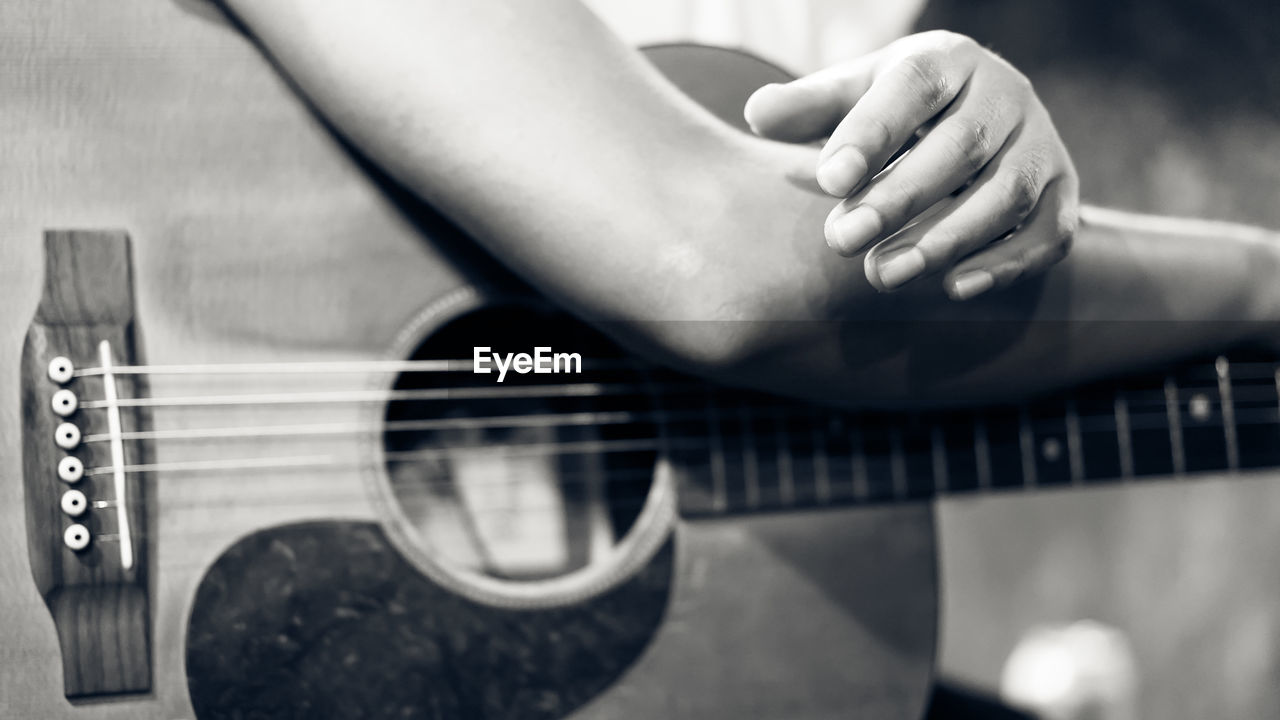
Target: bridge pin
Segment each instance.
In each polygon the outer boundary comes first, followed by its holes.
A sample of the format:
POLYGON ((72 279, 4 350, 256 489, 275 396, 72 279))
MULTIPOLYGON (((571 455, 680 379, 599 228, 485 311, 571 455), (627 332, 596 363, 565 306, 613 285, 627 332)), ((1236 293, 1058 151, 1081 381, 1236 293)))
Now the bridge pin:
POLYGON ((76 411, 78 407, 78 398, 74 393, 67 389, 63 389, 54 393, 51 404, 54 412, 61 417, 67 417, 76 411))
POLYGON ((77 458, 73 456, 67 456, 60 461, 58 467, 58 475, 61 480, 69 484, 77 483, 83 476, 84 470, 83 463, 77 458))
POLYGON ((78 517, 84 514, 88 506, 88 502, 86 496, 79 490, 72 489, 67 491, 62 495, 61 502, 61 508, 65 514, 71 517, 78 517))
POLYGON ((64 544, 69 548, 77 552, 84 550, 89 545, 91 536, 87 528, 83 524, 76 523, 67 527, 64 533, 64 544))
POLYGON ((55 442, 60 448, 68 450, 76 448, 79 444, 81 440, 81 433, 78 427, 74 423, 64 422, 55 430, 55 442))
POLYGON ((52 359, 48 367, 48 376, 54 382, 61 385, 65 384, 72 379, 74 372, 74 367, 70 360, 65 357, 59 356, 52 359))

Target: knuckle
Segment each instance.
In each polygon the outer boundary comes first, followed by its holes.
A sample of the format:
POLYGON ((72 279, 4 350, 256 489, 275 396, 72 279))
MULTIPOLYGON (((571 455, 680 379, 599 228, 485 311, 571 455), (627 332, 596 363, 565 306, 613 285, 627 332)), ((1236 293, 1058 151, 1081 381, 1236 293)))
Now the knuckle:
POLYGON ((926 32, 921 34, 931 45, 951 50, 977 47, 976 41, 966 35, 957 32, 941 29, 926 32))
POLYGON ((1060 261, 1069 255, 1074 245, 1075 233, 1072 231, 1067 231, 1059 234, 1054 257, 1054 262, 1060 261))
POLYGON ((1039 197, 1038 180, 1034 171, 1028 168, 1020 168, 1012 173, 1008 185, 1006 198, 1010 212, 1020 220, 1027 217, 1034 210, 1039 197))
POLYGON ((1012 72, 1012 81, 1014 85, 1014 91, 1024 98, 1036 97, 1034 87, 1030 79, 1015 68, 1012 72))
POLYGON ((986 165, 991 155, 992 133, 989 124, 982 120, 957 118, 953 122, 953 126, 942 136, 952 147, 957 163, 970 175, 976 174, 986 165))
POLYGON ((969 243, 965 237, 953 231, 940 227, 932 230, 923 237, 917 246, 926 259, 927 264, 931 268, 941 267, 948 264, 954 259, 965 253, 969 243))
POLYGON ((915 206, 919 203, 922 196, 922 188, 916 181, 906 178, 895 178, 890 181, 880 185, 870 192, 864 200, 864 204, 869 205, 879 211, 886 224, 897 226, 909 219, 916 211, 915 206))
POLYGON ((863 120, 860 133, 869 143, 869 147, 864 149, 871 151, 867 153, 869 158, 889 151, 893 142, 893 130, 883 118, 877 115, 870 115, 863 120))
POLYGON ((1010 174, 1007 191, 1007 198, 1010 210, 1019 219, 1025 218, 1035 209, 1044 185, 1045 171, 1048 165, 1048 156, 1043 148, 1037 148, 1026 153, 1010 174))
POLYGON ((921 105, 932 114, 939 112, 948 104, 951 94, 943 64, 938 56, 930 51, 911 54, 903 58, 900 67, 921 105))

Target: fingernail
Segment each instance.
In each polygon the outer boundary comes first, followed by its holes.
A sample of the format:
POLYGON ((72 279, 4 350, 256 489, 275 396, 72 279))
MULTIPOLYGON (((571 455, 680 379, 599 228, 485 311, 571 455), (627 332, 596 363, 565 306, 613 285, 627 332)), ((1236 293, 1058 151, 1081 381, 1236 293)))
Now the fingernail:
POLYGON ((816 177, 819 186, 830 195, 841 197, 848 195, 867 173, 867 164, 861 153, 853 146, 845 145, 836 150, 817 170, 816 177))
POLYGON ((843 255, 849 256, 855 254, 878 236, 884 226, 877 210, 868 206, 859 205, 831 222, 827 233, 829 242, 836 251, 843 255))
POLYGON ((951 283, 951 294, 954 299, 961 300, 970 299, 987 291, 994 287, 995 280, 992 274, 984 270, 965 272, 954 278, 951 283))
POLYGON ((925 257, 917 248, 909 248, 880 259, 877 264, 878 274, 883 285, 890 290, 896 288, 917 277, 925 268, 926 264, 925 257))

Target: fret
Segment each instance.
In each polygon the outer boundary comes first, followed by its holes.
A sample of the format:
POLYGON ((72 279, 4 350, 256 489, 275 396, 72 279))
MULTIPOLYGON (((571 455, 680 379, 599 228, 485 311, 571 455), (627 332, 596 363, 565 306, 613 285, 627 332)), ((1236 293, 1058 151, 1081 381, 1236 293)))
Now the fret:
POLYGON ((826 466, 821 475, 826 478, 826 502, 831 503, 849 502, 856 499, 854 477, 854 449, 851 441, 852 425, 847 414, 833 411, 824 411, 821 416, 821 423, 815 427, 821 438, 820 444, 822 464, 826 466))
POLYGON ((901 427, 894 425, 889 427, 890 456, 889 461, 893 496, 898 499, 904 499, 908 498, 907 483, 907 472, 901 427))
POLYGON ((793 506, 796 502, 796 484, 787 425, 784 412, 779 412, 775 417, 775 437, 777 452, 777 469, 779 486, 778 490, 779 500, 784 506, 793 506))
POLYGON ((1232 368, 1232 393, 1241 468, 1249 469, 1280 466, 1280 384, 1276 383, 1278 373, 1269 364, 1265 370, 1255 373, 1248 372, 1243 368, 1232 368))
POLYGON ((1030 456, 1024 445, 1023 420, 1021 411, 1013 408, 1004 408, 987 413, 985 427, 988 443, 988 457, 990 461, 990 487, 995 489, 1006 488, 1025 488, 1034 485, 1034 480, 1029 480, 1034 473, 1034 462, 1032 462, 1029 476, 1026 460, 1030 456))
POLYGON ((1072 484, 1078 485, 1083 483, 1084 475, 1084 458, 1079 415, 1074 401, 1069 398, 1066 402, 1064 419, 1066 430, 1070 479, 1072 484))
POLYGON ((1215 359, 1215 370, 1217 375, 1224 439, 1226 447, 1228 469, 1235 471, 1240 468, 1240 455, 1235 414, 1235 409, 1232 392, 1229 361, 1223 355, 1215 359))
POLYGON ((778 432, 780 417, 788 408, 780 404, 780 399, 758 396, 752 407, 752 411, 747 420, 750 436, 751 452, 755 462, 754 480, 756 485, 756 496, 759 507, 770 508, 789 507, 794 496, 794 477, 783 478, 783 471, 785 439, 778 432), (784 481, 790 485, 784 491, 784 481))
POLYGON ((1070 406, 1074 411, 1076 429, 1072 434, 1069 421, 1069 438, 1073 433, 1078 437, 1078 455, 1072 458, 1073 465, 1072 472, 1077 472, 1074 463, 1080 463, 1079 474, 1080 481, 1091 484, 1115 482, 1124 476, 1124 467, 1122 444, 1127 444, 1128 432, 1122 425, 1129 419, 1121 414, 1127 409, 1123 397, 1111 383, 1103 383, 1086 388, 1077 392, 1070 406))
POLYGON ((979 451, 975 442, 976 425, 982 422, 975 414, 967 412, 949 412, 936 417, 931 427, 930 437, 935 493, 960 493, 973 491, 979 489, 979 451))
POLYGON ((896 445, 901 457, 896 463, 900 468, 898 478, 900 484, 899 488, 905 497, 911 499, 927 499, 935 496, 936 477, 932 427, 921 416, 911 415, 894 427, 897 438, 896 445))
POLYGON ((941 425, 935 425, 931 429, 930 438, 932 465, 933 487, 935 495, 940 495, 947 491, 949 485, 947 453, 945 434, 941 425))
POLYGON ((1178 475, 1186 474, 1186 451, 1182 431, 1179 392, 1176 381, 1173 376, 1168 376, 1165 381, 1164 390, 1173 465, 1173 472, 1178 475))
POLYGON ((861 436, 867 474, 868 499, 873 502, 882 502, 906 496, 898 493, 899 483, 894 466, 897 460, 897 456, 894 451, 894 432, 884 414, 863 415, 864 420, 861 424, 861 436))
POLYGON ((717 416, 717 426, 724 470, 725 501, 729 513, 747 510, 747 470, 745 440, 748 431, 742 423, 741 398, 736 392, 721 390, 716 395, 715 409, 717 416))
POLYGON ((1031 488, 1037 486, 1037 468, 1035 452, 1035 437, 1030 424, 1027 409, 1024 407, 1019 410, 1018 421, 1018 434, 1022 465, 1022 474, 1024 487, 1031 488))
POLYGON ((852 457, 851 470, 852 482, 855 500, 864 501, 870 498, 871 493, 870 489, 869 470, 866 455, 866 450, 861 426, 855 423, 850 427, 849 436, 852 457))
POLYGON ((743 474, 745 486, 745 502, 750 509, 759 508, 761 496, 758 457, 752 418, 748 401, 744 400, 739 407, 739 416, 742 433, 742 452, 743 474))
MULTIPOLYGON (((698 401, 693 397, 683 398, 669 398, 665 406, 655 411, 662 433, 671 443, 664 451, 672 467, 679 490, 678 500, 681 512, 694 515, 721 514, 728 509, 717 502, 725 496, 716 494, 710 468, 710 453, 699 443, 680 443, 681 438, 701 438, 705 429, 705 419, 698 411, 698 401)), ((570 430, 591 430, 605 440, 637 437, 635 429, 628 432, 628 427, 615 425, 596 428, 559 428, 563 440, 587 438, 577 433, 566 435, 570 430)), ((581 455, 575 456, 569 455, 562 458, 562 463, 575 464, 592 456, 581 455)), ((619 481, 610 479, 610 490, 622 492, 619 481)), ((562 471, 574 472, 566 466, 562 471)), ((647 458, 640 462, 648 463, 647 458)))
POLYGON ((1030 425, 1030 434, 1033 439, 1032 446, 1035 482, 1039 487, 1068 485, 1076 482, 1075 469, 1072 464, 1066 405, 1062 400, 1036 403, 1024 411, 1024 422, 1030 425))
POLYGON ((973 433, 974 441, 975 462, 977 473, 977 482, 979 490, 992 487, 992 477, 993 473, 990 443, 985 419, 978 417, 975 421, 973 433))
POLYGON ((709 450, 712 502, 712 507, 715 512, 722 513, 728 510, 728 497, 725 454, 720 422, 713 393, 708 389, 705 402, 710 450, 709 450))
POLYGON ((1129 415, 1128 402, 1124 395, 1117 391, 1114 398, 1114 415, 1116 423, 1116 439, 1120 465, 1121 479, 1129 479, 1135 476, 1133 447, 1129 415))
POLYGON ((1220 391, 1220 382, 1218 370, 1201 366, 1187 369, 1179 374, 1181 387, 1178 396, 1179 403, 1178 412, 1185 457, 1186 472, 1193 473, 1208 471, 1219 471, 1229 466, 1229 454, 1220 391))
POLYGON ((1165 377, 1139 379, 1125 383, 1122 389, 1117 390, 1117 398, 1124 404, 1132 462, 1132 473, 1135 478, 1154 477, 1164 477, 1175 473, 1176 452, 1171 431, 1169 407, 1176 407, 1176 401, 1170 406, 1165 377))
POLYGON ((823 432, 823 426, 821 414, 815 409, 811 430, 813 447, 813 461, 815 481, 815 501, 819 504, 827 504, 831 502, 832 496, 830 466, 827 451, 826 433, 823 432))

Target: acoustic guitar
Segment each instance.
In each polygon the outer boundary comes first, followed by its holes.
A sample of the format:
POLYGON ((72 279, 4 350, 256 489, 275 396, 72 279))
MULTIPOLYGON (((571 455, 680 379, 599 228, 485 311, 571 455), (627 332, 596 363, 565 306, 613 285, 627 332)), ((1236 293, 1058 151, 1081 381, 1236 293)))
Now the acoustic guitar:
MULTIPOLYGON (((329 133, 243 38, 219 21, 165 2, 6 2, 0 64, 3 224, 0 288, 4 302, 0 511, 0 716, 18 718, 920 718, 931 686, 938 598, 932 500, 940 494, 1054 487, 1280 464, 1280 375, 1273 363, 1218 360, 1151 379, 1104 385, 1023 406, 927 416, 852 414, 719 387, 645 364, 539 300, 436 215, 401 192, 329 133)), ((654 47, 648 57, 692 96, 736 124, 747 93, 786 74, 742 53, 687 46, 654 47)))

